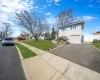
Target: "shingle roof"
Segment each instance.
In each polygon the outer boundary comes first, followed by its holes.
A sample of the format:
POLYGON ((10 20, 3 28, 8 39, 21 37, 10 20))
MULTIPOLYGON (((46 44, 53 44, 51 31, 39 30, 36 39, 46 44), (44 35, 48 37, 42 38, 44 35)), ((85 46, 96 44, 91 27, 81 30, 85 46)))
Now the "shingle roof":
POLYGON ((100 35, 100 31, 93 33, 93 35, 100 35))

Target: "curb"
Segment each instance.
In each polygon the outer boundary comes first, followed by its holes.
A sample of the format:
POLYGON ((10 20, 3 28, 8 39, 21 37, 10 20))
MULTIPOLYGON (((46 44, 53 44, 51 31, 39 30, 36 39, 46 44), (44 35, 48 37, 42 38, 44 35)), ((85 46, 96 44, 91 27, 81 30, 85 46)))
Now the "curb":
POLYGON ((100 51, 100 49, 96 47, 93 45, 92 44, 93 47, 100 51))
POLYGON ((22 68, 24 72, 26 80, 32 80, 30 76, 27 71, 27 70, 22 61, 23 60, 24 60, 23 56, 22 56, 21 52, 17 46, 15 45, 16 48, 18 52, 21 62, 22 68))
POLYGON ((16 48, 18 52, 19 56, 22 62, 23 58, 24 59, 22 55, 21 56, 21 52, 17 46, 15 45, 16 48))

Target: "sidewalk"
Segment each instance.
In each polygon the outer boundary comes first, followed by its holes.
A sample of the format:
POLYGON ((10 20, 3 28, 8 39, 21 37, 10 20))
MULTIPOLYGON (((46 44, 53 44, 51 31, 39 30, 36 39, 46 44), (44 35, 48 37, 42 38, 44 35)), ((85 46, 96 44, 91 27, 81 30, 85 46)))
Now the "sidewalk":
POLYGON ((19 43, 22 44, 24 46, 25 46, 36 53, 38 56, 22 60, 22 63, 24 67, 25 73, 26 74, 29 76, 26 76, 28 80, 100 80, 100 74, 96 72, 84 67, 74 63, 70 61, 64 59, 60 57, 54 55, 50 53, 36 48, 23 43, 19 43))

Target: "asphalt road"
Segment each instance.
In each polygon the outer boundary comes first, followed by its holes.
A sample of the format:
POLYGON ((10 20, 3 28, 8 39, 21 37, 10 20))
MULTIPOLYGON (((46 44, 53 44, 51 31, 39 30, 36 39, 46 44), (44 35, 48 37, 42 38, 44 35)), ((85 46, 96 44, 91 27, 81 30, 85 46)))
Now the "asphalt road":
POLYGON ((2 46, 0 42, 0 80, 26 80, 23 70, 21 64, 19 56, 17 51, 15 47, 13 46, 2 46))
POLYGON ((80 45, 68 44, 70 45, 66 45, 57 49, 55 49, 51 51, 50 52, 56 55, 71 61, 78 64, 88 68, 97 72, 100 73, 100 51, 95 48, 91 45, 87 44, 78 44, 80 45))

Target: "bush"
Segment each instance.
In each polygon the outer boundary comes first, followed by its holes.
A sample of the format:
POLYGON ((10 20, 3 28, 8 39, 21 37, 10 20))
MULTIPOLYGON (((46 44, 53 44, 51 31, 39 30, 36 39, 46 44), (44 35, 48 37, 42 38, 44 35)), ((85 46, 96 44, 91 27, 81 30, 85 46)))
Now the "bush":
POLYGON ((100 42, 100 40, 95 39, 94 38, 93 43, 97 43, 100 42))
POLYGON ((67 41, 68 40, 67 37, 63 36, 61 37, 59 37, 58 40, 61 41, 62 40, 63 41, 67 41))

